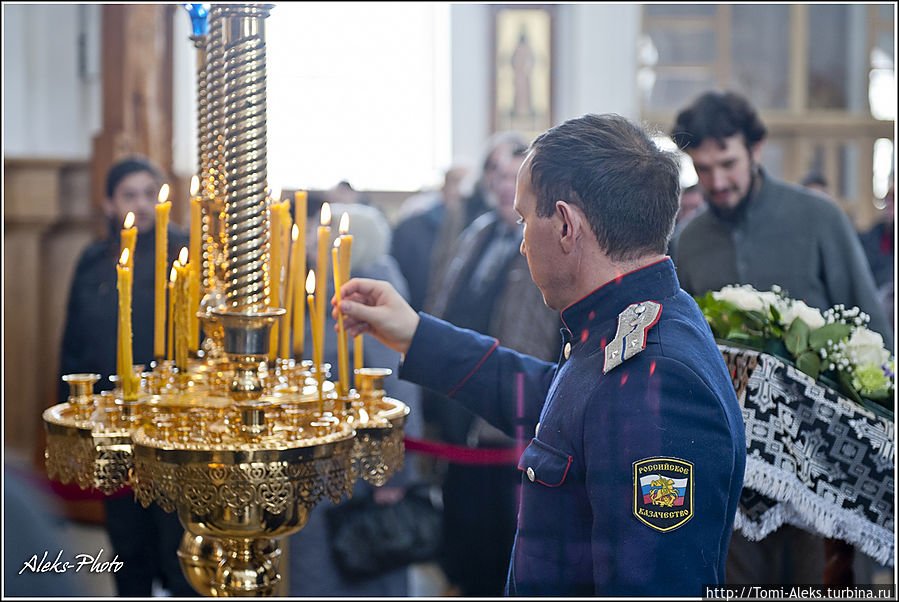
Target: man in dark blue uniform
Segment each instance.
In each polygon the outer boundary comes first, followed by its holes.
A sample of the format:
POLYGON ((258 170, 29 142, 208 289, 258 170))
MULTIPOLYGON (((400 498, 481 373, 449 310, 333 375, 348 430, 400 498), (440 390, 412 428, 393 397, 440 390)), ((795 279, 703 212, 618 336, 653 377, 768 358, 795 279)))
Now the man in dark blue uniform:
POLYGON ((520 460, 522 486, 518 526, 507 585, 509 595, 702 596, 702 585, 723 583, 725 562, 745 466, 744 427, 734 389, 706 321, 690 296, 680 289, 671 259, 664 255, 678 208, 678 167, 675 158, 657 148, 643 130, 617 115, 589 115, 560 124, 534 140, 519 173, 515 205, 525 227, 521 251, 548 307, 560 310, 563 324, 561 356, 555 365, 499 347, 499 342, 414 311, 386 283, 354 279, 344 287, 341 308, 351 333, 367 332, 405 355, 399 376, 453 397, 509 434, 534 433, 520 460))

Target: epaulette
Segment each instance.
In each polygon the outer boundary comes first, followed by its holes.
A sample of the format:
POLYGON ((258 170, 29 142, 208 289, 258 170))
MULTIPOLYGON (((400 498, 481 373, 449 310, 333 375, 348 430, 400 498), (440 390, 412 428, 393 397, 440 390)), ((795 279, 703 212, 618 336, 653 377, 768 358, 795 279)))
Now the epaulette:
POLYGON ((619 314, 616 334, 613 340, 606 345, 605 350, 603 373, 607 373, 619 365, 624 361, 631 358, 645 349, 646 339, 646 334, 653 325, 658 321, 662 307, 659 303, 652 301, 645 301, 632 304, 619 314))

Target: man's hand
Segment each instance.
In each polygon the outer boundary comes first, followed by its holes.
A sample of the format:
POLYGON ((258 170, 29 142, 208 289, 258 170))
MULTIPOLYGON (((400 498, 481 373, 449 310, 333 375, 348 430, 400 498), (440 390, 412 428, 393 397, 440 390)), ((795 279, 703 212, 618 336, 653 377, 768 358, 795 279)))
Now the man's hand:
MULTIPOLYGON (((352 336, 367 332, 394 351, 405 354, 408 350, 419 321, 419 316, 395 289, 388 282, 354 277, 341 287, 341 307, 332 309, 332 314, 336 319, 338 310, 344 315, 344 326, 352 336)), ((336 297, 331 300, 332 305, 336 304, 336 297)))

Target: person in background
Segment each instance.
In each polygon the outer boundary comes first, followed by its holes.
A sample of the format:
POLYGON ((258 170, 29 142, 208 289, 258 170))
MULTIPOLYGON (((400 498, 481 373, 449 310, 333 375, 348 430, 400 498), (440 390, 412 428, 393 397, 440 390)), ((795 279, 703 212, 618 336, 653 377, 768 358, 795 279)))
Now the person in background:
POLYGON ((425 308, 429 299, 440 292, 432 290, 441 279, 448 260, 448 255, 460 233, 479 216, 491 208, 488 199, 491 182, 495 175, 499 159, 516 148, 526 147, 526 142, 522 136, 516 132, 506 131, 493 134, 486 142, 486 149, 481 169, 471 193, 463 197, 462 202, 458 207, 448 211, 437 234, 433 249, 431 264, 432 268, 432 276, 426 297, 425 308))
MULTIPOLYGON (((764 291, 777 284, 789 295, 823 311, 837 304, 858 307, 871 316, 869 327, 881 334, 888 347, 893 348, 892 330, 877 296, 874 280, 851 222, 834 201, 826 196, 773 178, 760 163, 767 130, 754 108, 744 97, 732 92, 706 92, 677 114, 671 134, 673 141, 691 157, 709 208, 690 222, 673 242, 673 256, 682 288, 692 295, 703 295, 731 284, 747 284, 764 291)), ((820 583, 824 569, 824 538, 786 524, 760 542, 751 542, 739 532, 733 535, 727 569, 728 584, 765 583, 789 584, 820 583)))
POLYGON ((801 185, 808 189, 816 191, 828 197, 832 197, 829 184, 823 173, 816 169, 812 169, 804 176, 800 182, 801 185))
MULTIPOLYGON (((134 212, 138 231, 134 259, 132 322, 134 363, 149 367, 153 357, 155 250, 155 208, 163 178, 159 169, 144 157, 130 157, 112 164, 106 179, 106 196, 102 205, 108 228, 107 238, 91 244, 80 256, 71 285, 60 357, 60 375, 76 373, 98 373, 104 378, 116 373, 118 299, 116 266, 120 257, 120 232, 128 211, 134 212)), ((105 524, 113 550, 124 566, 114 574, 119 596, 147 597, 153 594, 155 585, 175 596, 196 596, 183 574, 176 553, 184 532, 176 513, 166 513, 155 503, 146 508, 136 501, 131 489, 126 489, 104 498, 105 524)), ((189 242, 187 234, 170 223, 168 233, 168 256, 172 261, 189 242)), ((67 401, 68 386, 60 380, 59 402, 67 401)))
MULTIPOLYGON (((289 596, 373 596, 400 597, 408 595, 408 566, 361 580, 351 579, 342 574, 332 555, 330 548, 332 534, 328 527, 327 514, 333 503, 324 499, 310 511, 307 523, 301 530, 289 537, 289 596)), ((406 283, 394 259, 389 254, 391 233, 389 224, 380 210, 365 204, 331 204, 332 222, 340 219, 344 212, 348 213, 353 241, 350 272, 354 276, 380 278, 390 282, 407 297, 406 283)), ((399 380, 395 371, 383 381, 386 394, 405 403, 411 410, 405 425, 405 435, 411 437, 421 437, 423 417, 420 407, 420 388, 414 384, 399 380)), ((374 487, 360 478, 354 482, 353 499, 373 494, 378 502, 389 503, 401 497, 406 487, 416 480, 415 462, 407 454, 402 471, 396 474, 382 487, 374 487)), ((400 359, 400 355, 369 336, 365 336, 363 344, 364 367, 394 368, 400 359)), ((315 269, 317 219, 325 196, 310 192, 307 208, 309 215, 306 238, 309 269, 315 269)), ((336 321, 330 312, 326 312, 324 361, 331 364, 331 380, 337 380, 337 344, 336 321)), ((308 310, 305 315, 304 358, 314 357, 308 310)), ((351 337, 349 343, 349 364, 351 371, 354 364, 354 345, 351 337)), ((329 273, 327 299, 334 294, 333 275, 329 273)), ((338 229, 332 227, 332 245, 338 229)))
POLYGON ((858 307, 870 316, 869 328, 881 334, 889 349, 893 346, 892 330, 878 299, 874 279, 855 231, 848 217, 831 199, 772 177, 761 164, 761 155, 767 130, 755 110, 745 98, 732 92, 707 92, 678 114, 671 135, 676 145, 691 157, 709 209, 695 218, 682 230, 672 246, 682 288, 693 295, 701 295, 730 284, 750 284, 761 291, 778 284, 789 295, 823 311, 837 304, 858 307))
POLYGON ((409 300, 411 305, 418 310, 423 308, 433 270, 432 265, 433 252, 438 233, 448 214, 459 210, 462 202, 461 185, 468 172, 466 168, 457 166, 446 171, 442 189, 430 198, 434 199, 431 204, 402 218, 394 228, 390 253, 396 261, 409 286, 409 300))
POLYGON ((874 277, 875 282, 878 288, 878 295, 885 310, 890 319, 890 326, 894 325, 895 236, 894 224, 895 220, 894 191, 895 180, 891 174, 889 187, 883 199, 883 206, 878 213, 873 226, 868 230, 860 234, 860 240, 874 277))
MULTIPOLYGON (((523 234, 514 207, 516 178, 525 154, 525 147, 513 147, 508 154, 495 156, 496 170, 486 196, 490 208, 463 231, 450 253, 448 263, 429 312, 458 326, 496 337, 504 346, 548 361, 555 358, 558 351, 560 322, 558 314, 545 306, 540 291, 529 277, 526 260, 519 252, 523 234)), ((508 436, 455 401, 437 393, 424 391, 424 401, 430 428, 442 442, 498 453, 496 462, 476 466, 449 462, 442 480, 444 512, 444 550, 440 562, 450 584, 449 595, 472 596, 502 596, 515 529, 517 510, 517 491, 520 478, 513 455, 505 454, 506 459, 498 459, 503 452, 522 446, 522 442, 508 436)))

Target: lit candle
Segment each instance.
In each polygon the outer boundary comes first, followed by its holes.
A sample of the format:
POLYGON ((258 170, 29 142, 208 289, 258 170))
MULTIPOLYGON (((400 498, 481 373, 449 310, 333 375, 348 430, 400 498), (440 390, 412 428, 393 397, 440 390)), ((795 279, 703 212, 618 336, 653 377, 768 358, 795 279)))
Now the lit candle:
POLYGON ((306 248, 305 244, 307 208, 307 192, 304 190, 295 192, 295 224, 302 239, 297 248, 298 254, 291 257, 292 269, 296 271, 295 280, 295 289, 292 293, 295 299, 295 310, 293 320, 293 337, 294 356, 298 361, 302 360, 304 345, 305 318, 304 306, 302 302, 303 286, 301 275, 306 268, 306 248))
POLYGON ((132 271, 129 266, 130 254, 129 249, 125 247, 122 251, 117 267, 117 285, 119 301, 119 322, 121 358, 121 365, 118 374, 122 389, 124 400, 132 400, 137 398, 137 392, 132 368, 133 360, 131 320, 132 271))
POLYGON ((167 359, 171 361, 174 357, 174 308, 175 302, 174 293, 174 289, 177 273, 173 265, 168 284, 168 325, 167 348, 167 359))
POLYGON ((156 206, 156 222, 155 229, 156 235, 155 266, 154 333, 154 357, 159 360, 165 356, 166 289, 167 246, 168 242, 167 231, 171 202, 167 201, 169 194, 169 184, 163 184, 158 194, 158 202, 156 206))
POLYGON ((134 255, 137 233, 137 229, 135 226, 135 216, 133 212, 128 212, 124 220, 123 230, 121 232, 121 250, 128 249, 129 251, 128 259, 129 263, 128 267, 133 268, 134 255))
POLYGON ((180 371, 187 372, 187 364, 189 341, 189 295, 190 267, 187 262, 189 256, 187 247, 182 247, 178 260, 173 266, 176 272, 175 293, 175 365, 180 371))
POLYGON ((191 215, 190 224, 190 271, 188 307, 188 316, 190 349, 196 353, 199 346, 199 319, 195 316, 199 309, 200 283, 202 268, 202 198, 198 195, 199 189, 199 178, 195 175, 191 177, 190 192, 190 211, 191 215))
MULTIPOLYGON (((349 216, 345 211, 341 217, 339 224, 340 256, 340 269, 342 281, 341 284, 347 283, 351 276, 351 255, 353 240, 353 236, 349 233, 349 216)), ((354 367, 361 368, 361 346, 357 352, 356 346, 361 345, 361 335, 360 335, 358 344, 354 338, 354 367)), ((348 336, 345 332, 343 335, 343 345, 348 356, 349 343, 348 336)), ((342 314, 338 313, 341 319, 342 314)), ((349 385, 349 378, 347 381, 349 385)))
POLYGON ((316 290, 316 325, 318 330, 315 335, 319 343, 323 342, 325 318, 328 263, 330 244, 330 226, 331 215, 329 203, 325 202, 322 206, 317 240, 318 244, 316 290))
POLYGON ((320 410, 322 405, 323 395, 322 361, 323 348, 320 344, 319 333, 317 326, 316 302, 314 294, 316 286, 316 278, 314 270, 310 270, 306 280, 307 303, 309 307, 310 315, 310 331, 313 343, 313 365, 316 372, 320 404, 320 410))
MULTIPOLYGON (((337 339, 338 355, 338 392, 341 397, 346 397, 349 392, 349 371, 347 342, 343 319, 343 314, 338 311, 337 315, 338 327, 337 339)), ((334 246, 332 250, 332 261, 336 300, 338 308, 340 303, 340 288, 344 282, 342 276, 342 263, 341 258, 342 250, 340 237, 334 241, 334 246)))
POLYGON ((294 289, 298 271, 296 263, 298 259, 300 242, 299 237, 299 230, 296 224, 294 224, 291 231, 292 243, 288 263, 288 278, 286 290, 286 312, 283 317, 281 324, 280 357, 285 360, 290 358, 290 332, 292 316, 294 309, 294 305, 301 305, 301 303, 295 303, 294 289))

